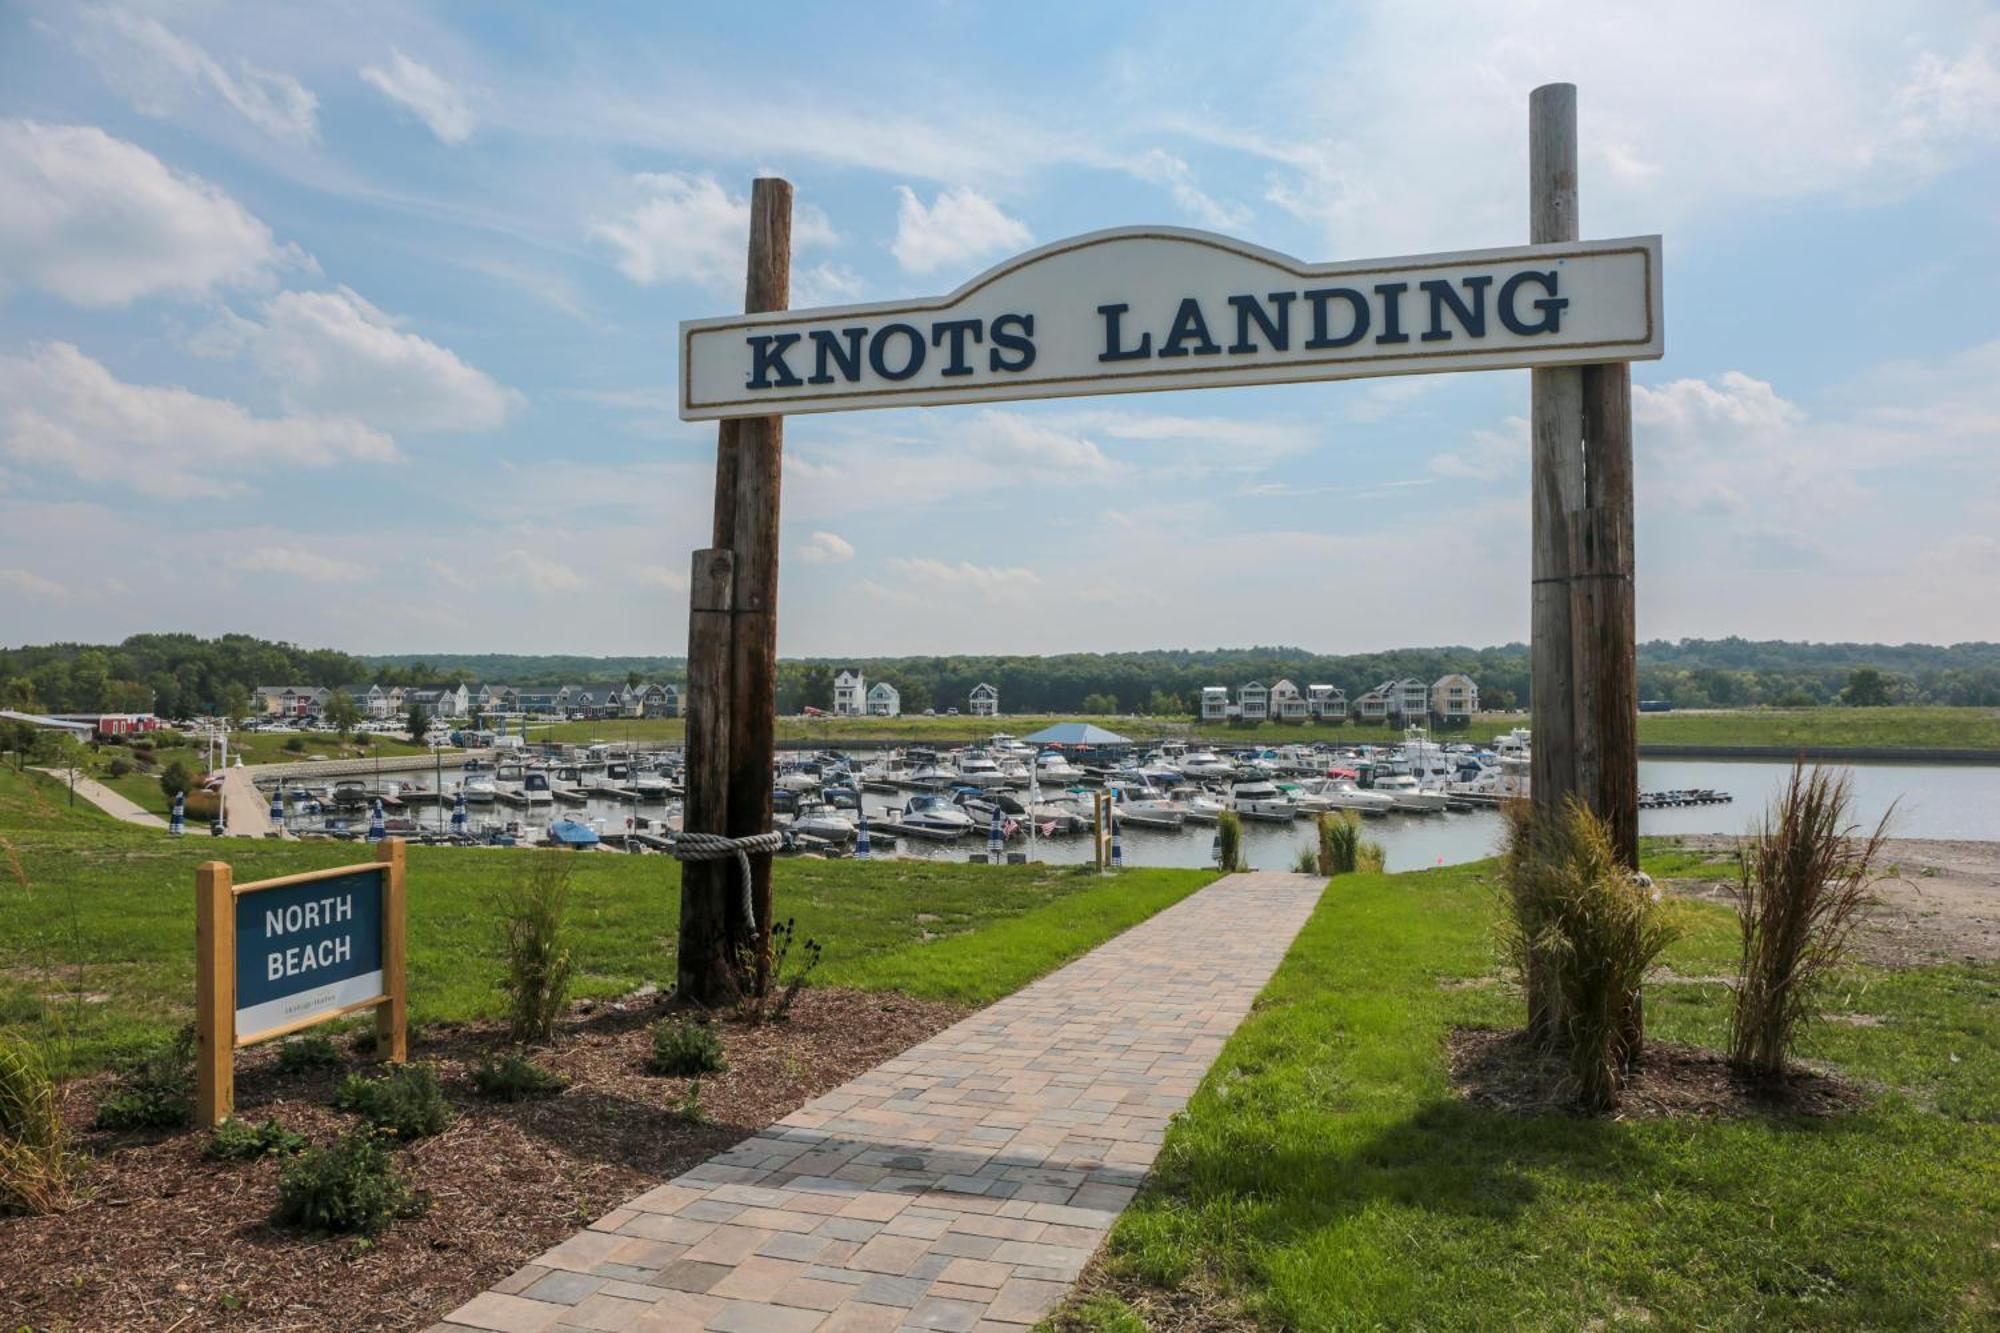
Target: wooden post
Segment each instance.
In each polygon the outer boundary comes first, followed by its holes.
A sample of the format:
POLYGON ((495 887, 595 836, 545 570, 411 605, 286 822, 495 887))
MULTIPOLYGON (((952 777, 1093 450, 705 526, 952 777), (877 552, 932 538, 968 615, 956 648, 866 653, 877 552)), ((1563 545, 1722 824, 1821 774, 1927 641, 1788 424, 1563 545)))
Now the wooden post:
MULTIPOLYGON (((783 415, 740 418, 719 430, 715 545, 733 551, 728 774, 728 833, 736 838, 769 831, 771 824, 772 772, 775 752, 776 637, 783 426, 783 415)), ((761 178, 753 182, 745 302, 746 313, 782 310, 789 307, 789 282, 792 187, 783 179, 761 178)), ((767 989, 772 905, 770 853, 751 855, 756 992, 767 989)), ((732 938, 747 937, 739 895, 730 905, 732 938)))
POLYGON ((387 867, 382 886, 382 958, 385 1000, 376 1007, 376 1057, 400 1064, 407 1061, 407 1005, 405 911, 406 842, 401 838, 387 838, 377 845, 377 861, 387 867))
MULTIPOLYGON (((687 769, 683 829, 720 835, 728 833, 728 788, 731 700, 729 691, 734 557, 728 549, 707 549, 694 552, 690 589, 688 703, 685 711, 687 769)), ((738 870, 733 860, 718 862, 683 862, 677 961, 677 994, 709 1007, 728 1003, 735 995, 728 898, 741 895, 733 882, 738 870)))
MULTIPOLYGON (((1533 732, 1531 798, 1539 814, 1553 813, 1577 788, 1577 722, 1574 711, 1576 672, 1570 603, 1572 523, 1584 499, 1582 371, 1574 366, 1532 369, 1531 441, 1532 543, 1530 702, 1533 732)), ((1534 89, 1530 101, 1530 241, 1537 244, 1578 240, 1576 92, 1571 84, 1551 84, 1534 89)))
POLYGON ((207 861, 198 866, 196 877, 196 1015, 197 1127, 213 1127, 233 1111, 233 1078, 235 994, 235 945, 233 876, 229 863, 207 861))
POLYGON ((1637 693, 1634 564, 1634 496, 1629 364, 1611 363, 1582 368, 1585 493, 1574 572, 1573 629, 1579 687, 1575 723, 1593 742, 1580 753, 1579 785, 1593 808, 1609 823, 1617 852, 1628 868, 1638 867, 1637 693))

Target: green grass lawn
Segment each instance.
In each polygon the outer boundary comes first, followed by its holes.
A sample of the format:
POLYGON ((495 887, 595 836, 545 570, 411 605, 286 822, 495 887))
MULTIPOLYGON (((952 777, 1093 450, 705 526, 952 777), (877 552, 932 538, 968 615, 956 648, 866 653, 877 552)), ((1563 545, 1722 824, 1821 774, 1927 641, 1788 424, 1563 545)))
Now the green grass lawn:
MULTIPOLYGON (((1826 707, 1642 714, 1638 722, 1640 744, 1983 748, 2000 748, 2000 709, 1931 707, 1849 709, 1826 707)), ((779 718, 776 732, 782 741, 807 741, 830 748, 861 740, 912 740, 954 745, 985 739, 1000 729, 1023 736, 1056 722, 1087 721, 1141 742, 1174 737, 1230 745, 1267 745, 1322 741, 1351 744, 1400 742, 1399 728, 1267 723, 1255 726, 1199 725, 1191 718, 1023 715, 989 719, 965 717, 817 719, 779 718)), ((597 740, 674 745, 684 740, 684 723, 676 718, 532 724, 530 736, 574 742, 597 740)), ((1489 741, 1515 727, 1531 726, 1531 718, 1522 714, 1482 714, 1463 730, 1438 734, 1441 740, 1489 741)))
MULTIPOLYGON (((1184 1289, 1243 1308, 1261 1327, 1305 1330, 1384 1328, 1990 1328, 2000 1316, 2000 968, 1959 966, 1891 974, 1859 969, 1846 973, 1832 1008, 1875 1016, 1880 1026, 1829 1023, 1813 1032, 1806 1054, 1878 1088, 1865 1110, 1831 1120, 1606 1120, 1510 1116, 1471 1108, 1448 1093, 1442 1043, 1453 1026, 1516 1026, 1521 1002, 1491 982, 1495 971, 1489 867, 1339 879, 1169 1135, 1152 1181, 1112 1233, 1108 1253, 1115 1290, 1184 1289)), ((1648 1035, 1716 1046, 1727 1022, 1726 987, 1698 979, 1648 986, 1648 1035)), ((1674 905, 1688 932, 1663 960, 1681 978, 1733 973, 1737 935, 1732 915, 1707 903, 1674 905)), ((1142 1328, 1114 1294, 1069 1313, 1065 1327, 1142 1328)))
MULTIPOLYGON (((229 859, 239 882, 370 859, 366 845, 169 838, 116 823, 87 806, 71 814, 60 783, 0 772, 0 1027, 61 1032, 73 1069, 94 1069, 115 1052, 171 1031, 192 1015, 194 867, 208 859, 229 859)), ((975 1004, 989 1002, 1192 892, 1214 876, 1202 870, 1129 870, 1111 880, 1074 868, 973 866, 924 862, 780 860, 775 883, 775 911, 826 947, 816 982, 884 989, 975 1004)), ((408 850, 409 982, 413 1022, 462 1020, 499 1013, 502 958, 492 910, 498 891, 523 866, 527 854, 508 850, 413 847, 408 850)), ((614 995, 672 980, 680 869, 671 858, 587 855, 574 858, 573 918, 579 971, 577 997, 614 995)))

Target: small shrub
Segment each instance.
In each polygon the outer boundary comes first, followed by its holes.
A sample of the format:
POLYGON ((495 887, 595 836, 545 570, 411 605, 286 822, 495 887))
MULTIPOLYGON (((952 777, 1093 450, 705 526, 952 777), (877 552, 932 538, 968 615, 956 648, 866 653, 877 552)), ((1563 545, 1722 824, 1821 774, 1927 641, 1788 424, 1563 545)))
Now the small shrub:
POLYGON ((708 1116, 701 1103, 701 1080, 695 1077, 690 1083, 682 1098, 670 1111, 675 1118, 686 1124, 699 1126, 708 1123, 708 1116))
POLYGON ((134 766, 130 760, 121 756, 112 758, 107 765, 106 771, 109 777, 113 779, 123 778, 133 772, 134 766))
POLYGON ((704 1074, 726 1072, 728 1067, 723 1044, 710 1025, 681 1018, 665 1018, 655 1024, 651 1032, 651 1052, 645 1066, 650 1074, 678 1077, 697 1077, 704 1074))
POLYGON ((1242 869, 1242 826, 1240 816, 1232 810, 1226 810, 1219 815, 1217 829, 1220 868, 1227 874, 1242 869))
POLYGON ((1381 873, 1386 867, 1386 851, 1380 843, 1369 840, 1360 843, 1357 850, 1355 870, 1361 873, 1381 873))
POLYGON ((546 851, 526 857, 501 902, 500 927, 507 968, 499 984, 508 996, 507 1013, 511 1038, 523 1042, 547 1040, 566 1005, 574 965, 567 926, 572 857, 559 851, 546 851))
POLYGON ((76 1166, 69 1151, 68 1133, 61 1117, 58 1090, 39 1051, 22 1037, 0 1034, 0 1215, 15 1214, 42 1215, 59 1209, 67 1201, 76 1166))
POLYGON ((1739 852, 1737 906, 1742 941, 1729 1048, 1731 1063, 1761 1078, 1779 1079, 1802 1027, 1816 1015, 1818 997, 1831 971, 1847 956, 1852 933, 1872 900, 1873 867, 1887 834, 1889 814, 1885 814, 1871 836, 1857 839, 1858 827, 1848 822, 1852 804, 1850 775, 1795 764, 1786 787, 1748 845, 1739 852))
POLYGON ((322 1034, 313 1034, 286 1041, 280 1046, 276 1062, 279 1072, 288 1075, 338 1067, 343 1063, 341 1055, 330 1038, 322 1034))
POLYGON ((1329 811, 1319 814, 1316 821, 1318 836, 1318 873, 1329 876, 1356 872, 1359 865, 1360 838, 1358 820, 1348 811, 1329 811))
MULTIPOLYGON (((772 984, 762 993, 756 993, 754 987, 745 987, 737 998, 738 1015, 753 1023, 783 1019, 823 957, 823 947, 816 939, 806 938, 801 946, 803 961, 786 980, 785 967, 796 939, 794 920, 789 918, 773 927, 771 934, 772 961, 768 974, 772 984)), ((737 970, 739 976, 754 978, 758 973, 754 950, 746 947, 738 953, 737 970)))
POLYGON ((252 1160, 268 1154, 286 1156, 301 1152, 308 1144, 304 1137, 287 1129, 274 1119, 267 1119, 260 1124, 254 1125, 231 1116, 215 1127, 203 1149, 203 1156, 216 1160, 252 1160))
POLYGON ((284 741, 282 747, 287 753, 303 753, 307 747, 307 742, 303 736, 293 735, 284 741))
POLYGON ((311 1232, 376 1234, 394 1220, 415 1215, 426 1207, 427 1199, 409 1187, 375 1134, 359 1129, 328 1146, 307 1151, 280 1173, 277 1203, 271 1218, 278 1225, 311 1232))
POLYGON ((540 1066, 518 1053, 509 1053, 498 1058, 488 1057, 473 1069, 471 1080, 475 1091, 483 1097, 511 1102, 558 1094, 568 1086, 568 1078, 540 1066))
POLYGON ((195 1092, 194 1033, 190 1025, 171 1041, 154 1046, 124 1063, 111 1093, 100 1102, 93 1124, 96 1129, 119 1131, 140 1129, 183 1128, 192 1124, 195 1092))
POLYGON ((186 762, 178 757, 167 763, 162 770, 158 779, 162 792, 168 800, 172 800, 175 796, 187 793, 192 786, 193 776, 186 762))
POLYGON ((350 1048, 356 1055, 369 1056, 376 1052, 378 1045, 378 1034, 372 1025, 356 1029, 349 1039, 350 1048))
POLYGON ((1302 845, 1296 849, 1294 872, 1305 875, 1315 875, 1320 873, 1321 857, 1318 849, 1311 845, 1302 845))
POLYGON ((401 1140, 408 1141, 440 1133, 450 1122, 454 1114, 443 1096, 432 1068, 424 1063, 393 1067, 386 1076, 371 1078, 358 1074, 349 1075, 340 1085, 334 1099, 335 1108, 359 1114, 371 1124, 401 1140))

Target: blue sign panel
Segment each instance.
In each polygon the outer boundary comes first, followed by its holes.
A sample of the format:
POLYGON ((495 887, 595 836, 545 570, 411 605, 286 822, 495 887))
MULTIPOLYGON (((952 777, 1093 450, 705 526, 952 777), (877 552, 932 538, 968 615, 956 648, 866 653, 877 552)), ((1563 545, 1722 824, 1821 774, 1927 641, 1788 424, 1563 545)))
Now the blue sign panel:
POLYGON ((236 1029, 239 1043, 318 1015, 331 1013, 384 995, 382 903, 386 867, 366 867, 343 874, 243 894, 236 898, 236 1029))

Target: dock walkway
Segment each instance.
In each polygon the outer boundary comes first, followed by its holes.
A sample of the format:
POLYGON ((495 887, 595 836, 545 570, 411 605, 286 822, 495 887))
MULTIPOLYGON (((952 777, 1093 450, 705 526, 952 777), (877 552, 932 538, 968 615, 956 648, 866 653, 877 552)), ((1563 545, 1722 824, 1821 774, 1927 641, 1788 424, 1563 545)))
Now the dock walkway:
POLYGON ((860 1333, 913 1329, 1022 1333, 1059 1302, 1143 1180, 1159 1149, 1169 1118, 1184 1105, 1319 901, 1323 879, 1261 871, 1226 877, 1044 978, 801 1108, 748 1140, 610 1213, 453 1312, 430 1333, 542 1333, 543 1329, 714 1330, 718 1333, 860 1333))

